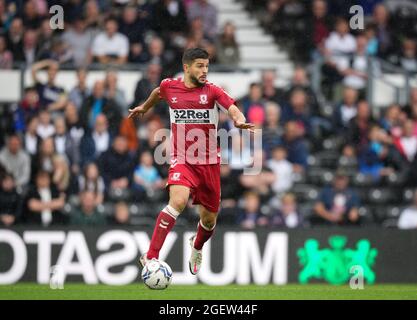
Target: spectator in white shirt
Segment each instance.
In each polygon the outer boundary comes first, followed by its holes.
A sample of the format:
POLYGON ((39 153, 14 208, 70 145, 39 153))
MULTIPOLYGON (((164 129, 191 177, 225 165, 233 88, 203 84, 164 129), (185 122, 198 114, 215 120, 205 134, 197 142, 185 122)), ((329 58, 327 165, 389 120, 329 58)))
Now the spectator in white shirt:
POLYGON ((345 77, 343 81, 345 86, 348 86, 360 90, 364 89, 366 86, 368 66, 367 55, 367 51, 368 41, 365 35, 358 35, 356 39, 357 47, 355 52, 352 57, 346 57, 344 62, 345 66, 339 65, 340 69, 342 73, 345 77))
POLYGON ((124 35, 118 32, 118 24, 116 19, 112 18, 107 18, 105 25, 105 32, 102 32, 96 36, 93 42, 92 47, 92 55, 94 59, 101 63, 106 64, 112 63, 117 64, 122 64, 126 63, 128 57, 129 49, 129 43, 128 38, 124 35))
POLYGON ((272 190, 277 194, 281 194, 287 191, 292 187, 293 181, 293 176, 292 178, 293 171, 293 167, 291 163, 287 159, 287 150, 282 146, 276 146, 272 151, 272 158, 268 161, 267 165, 273 172, 275 176, 275 180, 272 185, 272 190))
MULTIPOLYGON (((356 49, 356 41, 354 36, 349 33, 349 27, 348 22, 342 18, 337 20, 335 28, 335 31, 331 32, 330 36, 326 39, 325 44, 325 56, 331 61, 329 62, 338 68, 339 64, 343 64, 345 59, 341 59, 340 55, 345 55, 352 54, 356 49)), ((340 66, 343 67, 343 65, 340 66)))
POLYGON ((412 120, 408 119, 403 125, 402 132, 403 130, 403 134, 399 139, 397 147, 401 150, 400 151, 410 163, 414 161, 417 151, 417 137, 414 133, 414 123, 412 120))
POLYGON ((355 52, 356 48, 356 40, 349 32, 349 26, 347 20, 340 18, 336 21, 335 29, 325 41, 324 46, 321 50, 325 60, 322 71, 323 73, 323 91, 326 97, 330 99, 335 99, 339 98, 337 89, 341 87, 338 86, 344 78, 342 71, 346 66, 346 61, 350 59, 349 55, 355 52))
POLYGON ((405 209, 401 214, 398 223, 398 228, 401 229, 417 229, 417 189, 414 193, 414 198, 413 205, 405 209))
POLYGON ((48 111, 44 110, 39 113, 39 123, 37 129, 37 134, 41 139, 45 139, 54 135, 55 133, 55 128, 51 123, 51 117, 48 111))

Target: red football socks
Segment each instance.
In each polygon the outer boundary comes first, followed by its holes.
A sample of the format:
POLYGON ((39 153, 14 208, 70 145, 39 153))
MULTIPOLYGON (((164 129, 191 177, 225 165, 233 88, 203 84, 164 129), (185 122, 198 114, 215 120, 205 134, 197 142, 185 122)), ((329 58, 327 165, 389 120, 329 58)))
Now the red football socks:
POLYGON ((150 259, 154 258, 158 259, 159 253, 166 238, 166 237, 171 230, 175 224, 176 219, 180 213, 168 205, 159 213, 153 233, 151 241, 149 250, 147 254, 147 258, 150 259))
POLYGON ((198 224, 197 234, 195 239, 194 242, 194 248, 198 250, 201 250, 205 242, 208 241, 213 234, 215 229, 215 225, 212 229, 208 229, 202 225, 201 220, 198 224))

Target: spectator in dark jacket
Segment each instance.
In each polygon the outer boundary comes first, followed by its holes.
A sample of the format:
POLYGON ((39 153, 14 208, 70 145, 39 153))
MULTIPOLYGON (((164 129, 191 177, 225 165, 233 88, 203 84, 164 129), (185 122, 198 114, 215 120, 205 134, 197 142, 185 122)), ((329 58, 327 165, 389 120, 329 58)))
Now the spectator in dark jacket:
POLYGON ((130 44, 135 43, 140 43, 143 47, 144 43, 144 35, 147 30, 146 24, 144 20, 139 17, 139 12, 136 7, 137 6, 131 5, 127 5, 123 10, 122 14, 121 21, 119 21, 119 32, 125 35, 128 39, 130 44))
POLYGON ((122 226, 127 226, 131 224, 131 218, 128 205, 124 202, 118 202, 114 207, 114 215, 109 219, 109 223, 112 224, 122 226))
POLYGON ((97 209, 95 193, 91 191, 83 191, 80 196, 80 207, 76 208, 72 213, 70 218, 70 222, 72 225, 85 226, 97 226, 106 224, 106 219, 97 209))
POLYGON ((67 131, 67 129, 64 117, 59 117, 54 120, 55 132, 54 139, 55 149, 58 154, 65 155, 69 162, 72 168, 72 172, 77 174, 79 170, 80 160, 80 156, 78 146, 72 137, 67 131))
POLYGON ((77 110, 80 109, 83 104, 85 99, 90 95, 90 88, 87 87, 87 81, 86 83, 87 75, 87 70, 82 68, 81 68, 77 70, 77 84, 69 91, 68 98, 77 108, 77 110))
POLYGON ((47 59, 37 62, 31 66, 31 71, 32 77, 39 95, 41 106, 50 112, 57 113, 63 112, 67 101, 67 97, 64 89, 56 84, 56 77, 59 71, 59 64, 53 60, 47 59), (39 71, 47 67, 47 81, 44 83, 41 81, 38 75, 39 71))
POLYGON ((285 126, 285 132, 282 139, 282 145, 287 149, 288 155, 287 159, 294 165, 293 168, 295 172, 300 172, 306 169, 307 165, 308 150, 305 139, 302 136, 302 130, 299 126, 295 121, 288 121, 285 126))
POLYGON ((334 128, 335 132, 339 133, 343 133, 346 129, 351 119, 356 116, 357 112, 357 107, 358 91, 352 88, 345 87, 343 93, 343 100, 336 107, 333 114, 333 118, 334 128))
POLYGON ((109 122, 110 126, 110 131, 113 133, 119 132, 118 131, 121 120, 121 115, 120 113, 121 107, 119 107, 114 99, 108 99, 105 95, 105 85, 104 81, 100 80, 95 82, 92 95, 86 99, 80 110, 80 119, 84 128, 92 130, 96 121, 97 116, 102 113, 106 116, 109 122))
POLYGON ((359 165, 359 171, 364 174, 372 176, 375 180, 379 180, 383 176, 387 176, 394 172, 396 155, 399 155, 399 153, 392 144, 391 137, 388 136, 383 129, 376 125, 374 125, 369 129, 368 138, 368 143, 363 146, 358 155, 359 165))
POLYGON ((11 52, 13 56, 14 61, 24 61, 23 45, 24 29, 23 20, 19 17, 15 17, 10 23, 8 30, 7 37, 7 47, 11 52))
POLYGON ((290 97, 289 104, 285 105, 282 110, 281 120, 284 124, 289 121, 293 121, 297 122, 302 129, 304 134, 310 134, 311 128, 311 122, 310 107, 308 104, 307 96, 304 90, 299 87, 292 92, 290 97))
POLYGON ((51 184, 51 179, 48 172, 44 171, 39 171, 36 176, 35 186, 29 192, 27 196, 26 209, 24 215, 25 222, 39 225, 48 226, 52 224, 61 224, 65 222, 65 219, 61 211, 65 204, 65 196, 63 193, 59 193, 55 186, 51 184))
POLYGON ((186 33, 188 27, 187 16, 184 6, 182 1, 176 0, 169 1, 163 0, 159 0, 155 5, 153 15, 153 19, 152 24, 153 28, 156 32, 161 33, 164 37, 168 35, 173 32, 177 32, 186 33), (171 7, 177 7, 177 10, 170 10, 171 7))
POLYGON ((109 149, 112 143, 112 135, 108 129, 108 122, 106 116, 103 114, 99 114, 96 118, 93 132, 89 132, 83 136, 80 143, 81 167, 90 162, 97 160, 100 155, 105 152, 109 149))
MULTIPOLYGON (((155 88, 159 86, 161 79, 162 68, 160 64, 154 63, 150 63, 147 67, 145 76, 137 83, 135 91, 134 106, 136 106, 144 102, 155 88)), ((154 113, 163 116, 168 116, 168 109, 163 101, 154 106, 148 113, 144 115, 144 119, 148 118, 148 117, 154 113)))
POLYGON ((239 214, 237 222, 242 228, 247 229, 252 229, 258 226, 265 226, 268 224, 268 220, 260 211, 260 199, 259 195, 255 192, 248 191, 250 192, 245 193, 244 198, 244 207, 240 214, 239 214))
POLYGON ((272 101, 278 104, 282 102, 283 96, 283 92, 281 89, 277 88, 275 84, 277 76, 276 71, 274 70, 265 70, 262 74, 262 94, 264 99, 268 101, 272 101))
POLYGON ((122 136, 117 136, 114 141, 111 149, 106 152, 102 154, 98 160, 99 167, 102 174, 107 188, 118 189, 127 189, 129 185, 129 179, 132 175, 135 163, 132 158, 128 151, 128 147, 126 139, 122 136))
POLYGON ((263 108, 265 101, 262 96, 262 88, 261 84, 257 83, 251 83, 250 86, 248 95, 242 98, 241 103, 243 107, 243 112, 247 118, 250 109, 252 108, 256 108, 260 106, 263 108))
POLYGON ((306 68, 301 66, 297 66, 294 71, 294 74, 290 84, 286 89, 284 99, 289 100, 295 90, 299 89, 303 90, 307 97, 307 103, 310 107, 310 113, 313 115, 319 115, 319 108, 318 104, 317 97, 312 87, 307 74, 306 68))
POLYGON ((347 128, 347 139, 350 144, 356 146, 356 150, 359 150, 363 147, 368 143, 368 136, 369 130, 372 126, 376 124, 372 117, 371 111, 368 102, 362 99, 358 104, 357 109, 357 115, 349 121, 347 128))
POLYGON ((17 193, 13 176, 9 174, 5 174, 1 180, 0 197, 0 225, 9 226, 15 224, 20 215, 21 211, 21 196, 17 193))
POLYGON ((263 128, 262 137, 262 146, 266 153, 268 160, 271 156, 272 149, 277 146, 281 143, 281 137, 283 132, 283 128, 280 124, 281 110, 280 106, 274 102, 269 101, 265 105, 265 124, 263 128))
POLYGON ((313 217, 311 222, 315 224, 333 224, 337 225, 358 224, 359 222, 359 215, 358 210, 360 202, 357 193, 353 190, 349 188, 349 178, 342 170, 338 170, 333 181, 333 186, 325 187, 320 194, 319 199, 316 203, 314 208, 315 216, 313 217))
MULTIPOLYGON (((332 23, 331 18, 328 14, 328 8, 326 0, 313 0, 312 5, 311 15, 308 19, 306 25, 307 30, 306 34, 306 38, 302 47, 306 49, 307 53, 310 53, 314 50, 322 50, 323 48, 325 39, 328 37, 332 29, 332 23)), ((310 58, 308 55, 306 58, 310 58)))
POLYGON ((17 104, 14 117, 16 131, 21 132, 26 131, 26 126, 30 119, 37 116, 39 112, 41 107, 37 90, 33 87, 27 87, 25 91, 23 99, 17 104))
POLYGON ((67 129, 71 136, 78 146, 80 145, 80 142, 85 133, 85 129, 83 128, 81 120, 80 120, 76 105, 72 102, 68 102, 65 108, 65 117, 66 121, 67 129))

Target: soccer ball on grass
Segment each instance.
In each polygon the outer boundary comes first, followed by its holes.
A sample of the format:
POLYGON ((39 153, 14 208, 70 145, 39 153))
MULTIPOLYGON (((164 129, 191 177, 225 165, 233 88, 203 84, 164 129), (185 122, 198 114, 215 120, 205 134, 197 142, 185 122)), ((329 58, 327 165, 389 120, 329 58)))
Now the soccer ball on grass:
POLYGON ((152 289, 161 290, 166 289, 170 285, 172 278, 172 271, 170 267, 166 262, 154 259, 150 260, 145 266, 142 271, 142 278, 144 283, 148 288, 152 289))

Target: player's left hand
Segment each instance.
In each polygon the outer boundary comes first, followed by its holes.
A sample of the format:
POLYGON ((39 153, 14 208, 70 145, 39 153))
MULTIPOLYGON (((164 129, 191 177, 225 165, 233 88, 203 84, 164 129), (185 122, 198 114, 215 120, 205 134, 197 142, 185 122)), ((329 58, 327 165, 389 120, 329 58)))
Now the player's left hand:
POLYGON ((234 124, 235 127, 241 129, 247 129, 252 132, 254 132, 255 125, 251 123, 248 123, 240 121, 235 121, 234 124))
POLYGON ((142 116, 148 111, 142 106, 144 105, 140 105, 132 109, 129 109, 129 113, 128 118, 134 118, 138 116, 142 116))

